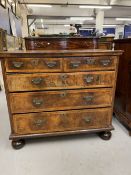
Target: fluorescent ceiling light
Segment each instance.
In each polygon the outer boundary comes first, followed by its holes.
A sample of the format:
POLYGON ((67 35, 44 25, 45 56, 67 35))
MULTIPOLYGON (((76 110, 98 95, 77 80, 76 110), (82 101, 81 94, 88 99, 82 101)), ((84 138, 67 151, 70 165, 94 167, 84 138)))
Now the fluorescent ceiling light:
POLYGON ((116 20, 123 21, 131 21, 131 18, 116 18, 116 20))
POLYGON ((116 25, 114 24, 104 24, 103 27, 116 27, 116 25))
POLYGON ((51 8, 53 6, 51 5, 38 4, 28 4, 29 7, 40 7, 51 8))
POLYGON ((83 28, 79 28, 79 30, 85 30, 92 31, 94 29, 92 28, 93 29, 83 28))
POLYGON ((93 20, 95 18, 91 17, 70 17, 70 20, 93 20))
POLYGON ((67 24, 63 26, 68 27, 71 25, 67 24))
POLYGON ((80 5, 79 8, 89 8, 93 9, 91 8, 100 9, 111 9, 113 7, 111 6, 106 6, 102 5, 104 6, 96 5, 80 5))

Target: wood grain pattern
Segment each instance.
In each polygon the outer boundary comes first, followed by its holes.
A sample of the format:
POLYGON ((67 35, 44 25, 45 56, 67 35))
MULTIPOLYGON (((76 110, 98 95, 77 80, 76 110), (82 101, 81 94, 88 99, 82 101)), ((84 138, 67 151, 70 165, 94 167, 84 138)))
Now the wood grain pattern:
POLYGON ((59 37, 55 38, 51 37, 36 37, 32 38, 25 38, 25 43, 27 51, 28 50, 53 50, 74 49, 90 49, 97 48, 97 41, 98 39, 96 38, 92 39, 94 38, 77 37, 59 37))
POLYGON ((38 92, 18 93, 12 93, 8 96, 10 100, 12 113, 20 113, 35 112, 46 111, 74 109, 87 108, 106 107, 111 106, 112 102, 112 89, 91 89, 87 90, 75 90, 55 91, 48 91, 38 92))
POLYGON ((111 50, 112 48, 112 43, 113 41, 109 42, 99 42, 98 45, 98 49, 106 49, 104 50, 108 49, 111 50))
POLYGON ((114 50, 116 51, 111 50, 95 49, 77 49, 71 50, 72 49, 68 50, 17 50, 5 52, 0 52, 0 59, 6 59, 10 60, 14 58, 27 58, 25 59, 32 58, 36 58, 34 59, 41 58, 52 58, 61 57, 59 58, 66 57, 92 57, 97 56, 95 57, 102 56, 117 56, 122 55, 123 51, 121 50, 114 50))
POLYGON ((6 60, 6 71, 9 72, 26 72, 24 73, 31 72, 63 72, 61 71, 68 72, 82 71, 99 70, 113 70, 116 68, 117 58, 118 57, 102 56, 98 57, 94 57, 90 56, 92 57, 79 57, 74 58, 70 57, 66 58, 38 58, 34 59, 30 58, 26 59, 22 58, 19 58, 19 60, 16 58, 11 59, 13 60, 6 60))
POLYGON ((93 109, 83 110, 65 111, 51 112, 35 113, 23 114, 19 114, 13 115, 14 134, 28 134, 41 133, 45 133, 74 130, 95 129, 105 127, 105 128, 110 126, 111 124, 111 119, 110 117, 111 113, 111 109, 109 108, 104 108, 100 109, 93 109))
POLYGON ((72 71, 72 72, 83 71, 104 70, 114 70, 116 68, 117 58, 117 57, 104 56, 96 57, 91 57, 93 56, 89 57, 75 58, 65 59, 64 62, 65 60, 64 64, 64 68, 65 72, 72 71))
POLYGON ((105 132, 109 132, 115 129, 114 128, 111 124, 110 126, 107 127, 103 127, 95 129, 88 129, 74 130, 70 130, 55 132, 41 133, 25 134, 13 134, 12 132, 9 138, 11 140, 27 139, 32 138, 30 139, 36 138, 40 138, 54 136, 61 136, 70 135, 74 135, 78 134, 76 135, 85 134, 96 133, 105 132))
POLYGON ((62 63, 62 59, 58 58, 36 58, 34 59, 30 58, 26 59, 22 58, 19 58, 19 60, 16 58, 12 58, 14 59, 8 60, 6 59, 5 65, 7 73, 8 72, 26 72, 24 73, 31 72, 61 72, 63 70, 62 63))
POLYGON ((113 128, 111 124, 116 79, 119 55, 122 54, 122 51, 98 50, 85 50, 80 49, 78 50, 56 50, 26 51, 0 52, 0 58, 2 60, 4 79, 11 125, 11 139, 16 140, 28 138, 58 135, 75 134, 82 133, 111 131, 113 128), (52 62, 48 65, 42 63, 45 61, 52 62), (45 80, 41 82, 41 78, 45 80), (15 62, 12 66, 13 61, 15 62), (58 61, 58 63, 53 63, 58 61))
POLYGON ((29 50, 48 50, 48 49, 52 50, 57 49, 61 50, 66 49, 107 49, 112 49, 112 44, 114 37, 104 37, 98 38, 90 37, 83 37, 73 36, 75 37, 67 36, 45 36, 43 37, 33 37, 35 38, 30 37, 26 37, 25 39, 26 49, 29 50))
POLYGON ((115 73, 114 71, 98 71, 94 72, 87 72, 63 73, 43 73, 37 74, 39 73, 31 74, 11 74, 7 75, 7 83, 9 92, 27 91, 42 90, 64 89, 89 88, 108 87, 113 87, 114 83, 115 73))

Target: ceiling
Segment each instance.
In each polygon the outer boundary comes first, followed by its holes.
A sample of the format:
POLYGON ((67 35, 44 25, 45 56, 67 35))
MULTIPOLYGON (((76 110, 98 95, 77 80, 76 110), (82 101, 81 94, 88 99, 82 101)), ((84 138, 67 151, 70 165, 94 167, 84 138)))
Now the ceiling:
POLYGON ((96 14, 98 10, 94 9, 87 9, 89 8, 84 9, 80 9, 78 5, 87 5, 91 4, 100 5, 111 5, 113 9, 104 10, 104 18, 105 16, 104 23, 107 24, 116 24, 118 25, 123 24, 127 24, 131 23, 131 21, 116 21, 115 17, 131 17, 131 0, 20 0, 20 3, 27 6, 29 14, 30 23, 32 20, 31 18, 36 19, 35 21, 36 25, 38 25, 41 23, 41 19, 43 19, 45 24, 61 24, 80 23, 92 25, 95 24, 95 19, 96 14), (83 17, 87 17, 91 16, 94 17, 94 20, 90 21, 86 20, 78 20, 70 21, 70 17, 74 17, 72 16, 83 17), (28 6, 30 4, 48 4, 52 5, 52 8, 35 7, 35 6, 32 7, 28 6))

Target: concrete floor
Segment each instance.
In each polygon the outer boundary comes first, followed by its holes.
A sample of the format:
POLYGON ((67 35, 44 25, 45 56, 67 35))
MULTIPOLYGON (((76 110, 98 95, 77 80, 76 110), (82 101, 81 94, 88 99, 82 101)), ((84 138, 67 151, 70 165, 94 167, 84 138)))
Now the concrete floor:
POLYGON ((113 123, 115 130, 111 132, 113 135, 110 141, 106 141, 102 140, 95 134, 71 136, 53 137, 41 139, 27 141, 26 146, 20 150, 15 150, 11 148, 11 143, 8 139, 10 132, 9 122, 7 108, 4 91, 0 92, 0 175, 131 175, 131 137, 129 137, 127 132, 123 126, 114 118, 113 123))

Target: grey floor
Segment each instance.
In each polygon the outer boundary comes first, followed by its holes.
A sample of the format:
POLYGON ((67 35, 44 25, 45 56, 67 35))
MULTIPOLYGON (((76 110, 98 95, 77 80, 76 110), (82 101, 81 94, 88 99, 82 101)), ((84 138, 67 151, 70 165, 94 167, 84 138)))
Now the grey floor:
POLYGON ((0 175, 131 175, 131 137, 129 137, 127 132, 124 127, 120 124, 114 118, 113 123, 115 130, 111 132, 113 135, 111 141, 105 141, 101 140, 98 136, 94 134, 88 135, 72 136, 47 138, 28 141, 26 145, 23 149, 19 150, 12 150, 11 143, 8 139, 10 132, 9 122, 7 108, 4 91, 0 92, 0 93, 0 175))

